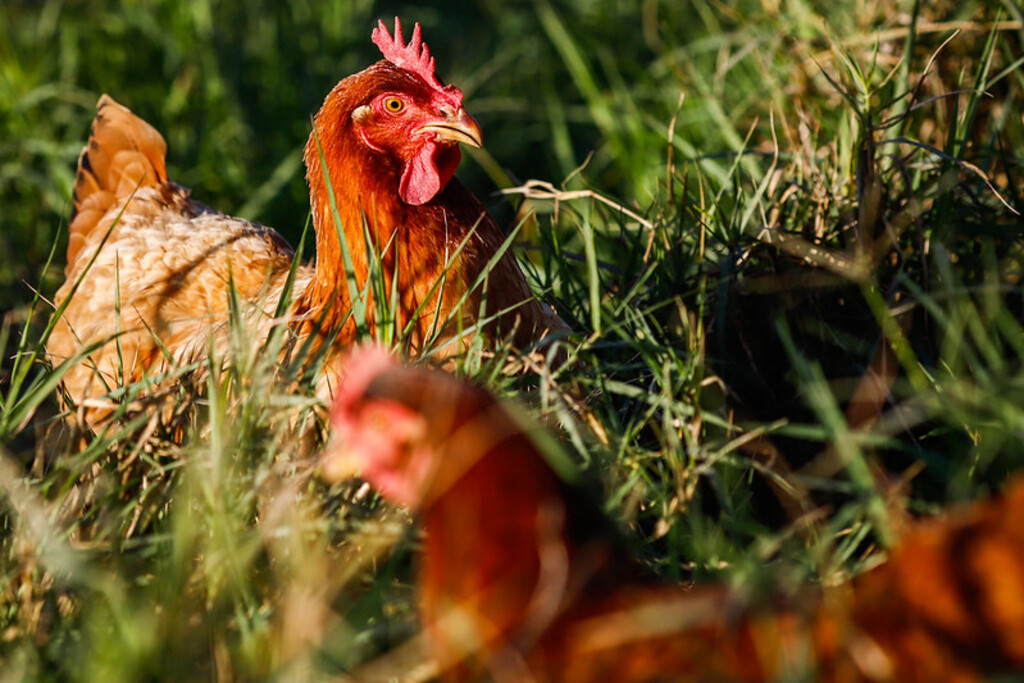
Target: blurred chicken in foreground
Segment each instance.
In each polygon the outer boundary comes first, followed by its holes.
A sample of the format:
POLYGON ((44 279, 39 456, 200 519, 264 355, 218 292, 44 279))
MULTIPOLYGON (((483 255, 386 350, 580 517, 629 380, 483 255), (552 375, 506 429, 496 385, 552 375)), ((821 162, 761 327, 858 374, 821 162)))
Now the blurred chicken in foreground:
POLYGON ((627 554, 614 529, 588 495, 556 473, 537 445, 544 438, 510 408, 482 389, 448 375, 402 366, 381 350, 363 348, 350 357, 348 375, 333 410, 334 437, 320 464, 324 478, 338 481, 358 473, 391 500, 418 510, 426 535, 419 573, 421 613, 433 656, 444 680, 546 681, 789 680, 870 681, 970 681, 1024 668, 1024 481, 1015 480, 1001 497, 952 510, 946 517, 916 525, 887 563, 844 586, 757 605, 716 585, 685 590, 650 577, 627 554))

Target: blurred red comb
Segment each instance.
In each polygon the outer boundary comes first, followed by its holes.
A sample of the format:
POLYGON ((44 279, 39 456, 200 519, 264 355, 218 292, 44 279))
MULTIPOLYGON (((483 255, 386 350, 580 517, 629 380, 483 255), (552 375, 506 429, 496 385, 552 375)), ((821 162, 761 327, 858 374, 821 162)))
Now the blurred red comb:
POLYGON ((357 347, 350 353, 344 364, 345 373, 335 398, 332 413, 340 418, 348 413, 363 397, 372 382, 383 373, 397 365, 398 361, 392 354, 383 348, 375 345, 357 347))

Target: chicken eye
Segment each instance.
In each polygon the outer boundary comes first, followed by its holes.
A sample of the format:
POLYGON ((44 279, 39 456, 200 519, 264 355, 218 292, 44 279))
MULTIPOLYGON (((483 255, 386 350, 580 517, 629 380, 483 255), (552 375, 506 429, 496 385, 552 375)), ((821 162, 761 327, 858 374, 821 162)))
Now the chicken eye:
POLYGON ((384 100, 384 106, 386 110, 392 113, 398 113, 404 109, 404 102, 400 99, 396 97, 389 97, 384 100))

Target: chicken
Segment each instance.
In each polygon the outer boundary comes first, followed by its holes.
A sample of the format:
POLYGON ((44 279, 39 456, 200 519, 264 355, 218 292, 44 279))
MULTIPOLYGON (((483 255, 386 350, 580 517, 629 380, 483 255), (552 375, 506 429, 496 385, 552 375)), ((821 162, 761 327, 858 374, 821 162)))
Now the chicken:
MULTIPOLYGON (((379 263, 385 293, 399 333, 408 328, 406 346, 414 354, 463 334, 463 340, 447 344, 435 357, 449 356, 463 348, 470 332, 481 331, 490 343, 510 335, 515 346, 525 350, 550 332, 569 329, 553 310, 534 299, 519 265, 508 251, 485 273, 504 240, 502 231, 477 198, 453 175, 461 159, 459 143, 477 147, 482 143, 479 126, 463 108, 463 92, 436 79, 434 63, 417 24, 407 45, 397 18, 393 37, 381 21, 371 36, 385 58, 336 84, 317 114, 304 154, 316 239, 316 263, 299 267, 286 313, 298 336, 314 335, 314 348, 329 340, 328 363, 358 336, 352 304, 365 292, 369 333, 377 324, 369 273, 379 263), (347 271, 339 236, 347 243, 353 261, 347 271)), ((98 346, 63 376, 67 397, 85 408, 85 421, 93 426, 116 405, 106 396, 111 390, 204 356, 212 344, 224 354, 231 285, 257 338, 264 338, 274 321, 294 252, 274 230, 217 212, 192 199, 190 191, 167 180, 164 141, 158 131, 104 94, 78 168, 64 282, 54 300, 65 306, 46 347, 54 364, 98 346)))
POLYGON ((322 475, 331 482, 359 474, 389 499, 419 512, 425 535, 418 577, 422 621, 443 680, 549 681, 782 680, 975 680, 1024 666, 1024 478, 1013 483, 1002 498, 970 506, 912 529, 888 562, 841 587, 754 600, 716 584, 685 589, 648 576, 624 549, 621 539, 587 495, 554 471, 560 461, 545 455, 543 434, 484 390, 444 374, 400 366, 383 350, 356 351, 332 412, 333 439, 319 462, 322 475))
MULTIPOLYGON (((707 645, 681 640, 682 650, 666 648, 638 606, 660 607, 664 602, 688 597, 675 586, 656 581, 631 559, 624 541, 587 491, 559 477, 537 444, 544 435, 482 389, 442 374, 397 365, 390 355, 376 348, 354 353, 332 411, 332 438, 319 466, 326 480, 340 481, 358 473, 390 500, 419 511, 426 534, 418 580, 423 624, 444 680, 563 681, 607 679, 613 670, 612 680, 654 680, 689 656, 696 663, 707 645), (649 636, 628 643, 640 633, 649 636)), ((679 613, 667 612, 676 623, 679 613)))

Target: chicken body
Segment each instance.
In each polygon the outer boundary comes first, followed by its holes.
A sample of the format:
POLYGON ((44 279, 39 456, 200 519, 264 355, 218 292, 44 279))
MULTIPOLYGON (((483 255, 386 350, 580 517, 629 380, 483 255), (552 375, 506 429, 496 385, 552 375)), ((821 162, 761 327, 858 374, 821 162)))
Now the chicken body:
POLYGON ((554 473, 525 423, 483 390, 446 375, 399 366, 382 351, 359 351, 332 413, 333 439, 320 464, 325 478, 336 480, 357 472, 388 497, 419 511, 426 535, 418 581, 425 629, 444 680, 549 681, 760 681, 783 680, 876 681, 973 681, 1009 671, 1024 671, 1024 482, 1018 479, 1000 499, 971 505, 911 530, 888 562, 845 586, 755 603, 714 584, 685 590, 645 575, 625 551, 596 505, 554 473))
POLYGON ((371 349, 355 352, 332 414, 333 438, 320 464, 323 475, 331 481, 358 474, 388 498, 418 511, 425 533, 418 580, 424 626, 443 681, 644 681, 677 680, 680 673, 719 673, 745 680, 759 680, 765 669, 745 628, 733 632, 725 625, 730 600, 723 590, 697 598, 648 574, 630 555, 626 544, 588 492, 561 479, 535 444, 536 431, 484 390, 440 373, 400 366, 384 351, 371 349), (712 662, 702 660, 711 641, 731 648, 737 659, 712 662))
MULTIPOLYGON (((305 153, 317 249, 315 264, 300 267, 286 314, 296 334, 330 342, 328 368, 336 350, 348 347, 357 334, 351 295, 367 294, 368 325, 394 324, 413 354, 462 334, 480 332, 492 341, 509 334, 520 349, 539 341, 547 331, 568 329, 558 316, 533 298, 521 269, 508 251, 485 273, 505 237, 480 202, 453 175, 460 159, 459 143, 480 145, 479 127, 462 108, 462 92, 437 80, 418 26, 406 45, 397 19, 394 37, 380 24, 372 36, 386 58, 341 82, 330 92, 316 118, 305 153), (366 285, 373 265, 379 261, 384 292, 399 292, 388 321, 375 321, 372 288, 366 285), (343 236, 354 261, 350 284, 338 235, 343 236), (341 222, 340 231, 334 224, 331 194, 341 222)), ((204 355, 211 346, 224 350, 231 284, 237 291, 258 340, 269 330, 293 256, 291 248, 274 230, 210 210, 165 177, 165 143, 155 129, 107 96, 102 96, 89 141, 78 164, 65 282, 55 297, 58 305, 71 298, 46 346, 56 364, 93 345, 98 347, 65 375, 66 395, 84 408, 85 423, 94 426, 113 409, 110 390, 204 355)), ((438 356, 455 354, 467 340, 446 345, 438 356)))
MULTIPOLYGON (((76 260, 68 262, 68 279, 57 295, 58 304, 69 297, 79 275, 88 267, 46 346, 51 359, 71 358, 83 345, 111 339, 87 360, 70 368, 63 378, 65 391, 82 407, 87 423, 94 424, 117 407, 115 400, 104 397, 111 389, 141 380, 146 373, 155 375, 171 367, 186 365, 208 353, 211 343, 218 349, 227 349, 228 283, 232 282, 245 306, 244 314, 258 327, 257 337, 266 337, 293 258, 292 250, 273 230, 215 212, 190 199, 188 190, 168 184, 140 188, 130 200, 130 210, 109 212, 97 229, 82 238, 76 260)), ((297 276, 296 287, 304 287, 314 273, 306 267, 297 276)))

